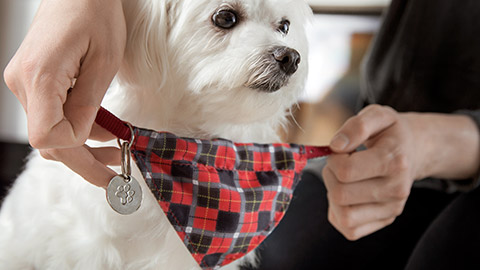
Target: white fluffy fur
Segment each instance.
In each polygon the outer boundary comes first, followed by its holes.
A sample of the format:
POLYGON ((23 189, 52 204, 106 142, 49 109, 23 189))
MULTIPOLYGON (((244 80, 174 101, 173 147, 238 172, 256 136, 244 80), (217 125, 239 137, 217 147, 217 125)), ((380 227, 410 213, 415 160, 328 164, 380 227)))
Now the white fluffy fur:
MULTIPOLYGON (((125 60, 103 104, 115 114, 137 126, 171 132, 183 136, 207 138, 221 137, 237 141, 274 142, 278 140, 276 133, 285 119, 285 115, 303 88, 307 71, 307 44, 303 26, 310 15, 309 7, 301 0, 124 0, 124 7, 128 28, 128 39, 125 60), (262 58, 271 46, 287 46, 300 52, 302 60, 297 71, 290 79, 288 84, 275 92, 269 93, 245 87, 253 68, 258 68, 262 58), (220 30, 211 23, 211 16, 221 5, 243 10, 244 19, 231 31, 220 30), (291 21, 291 27, 288 36, 276 31, 277 24, 283 17, 291 21)), ((45 160, 35 152, 4 202, 0 214, 0 269, 198 269, 197 265, 181 242, 151 194, 145 194, 143 204, 139 211, 129 216, 117 215, 107 204, 104 190, 89 184, 62 164, 45 160)), ((141 179, 138 169, 134 167, 134 177, 141 179)), ((141 180, 143 191, 149 191, 141 180)))

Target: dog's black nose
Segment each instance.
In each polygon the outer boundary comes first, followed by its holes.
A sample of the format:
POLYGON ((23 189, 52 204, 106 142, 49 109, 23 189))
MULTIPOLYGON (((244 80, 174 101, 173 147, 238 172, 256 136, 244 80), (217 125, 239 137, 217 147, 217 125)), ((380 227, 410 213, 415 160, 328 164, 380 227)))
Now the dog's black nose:
POLYGON ((301 60, 301 58, 300 54, 296 50, 286 47, 276 47, 273 51, 273 56, 280 66, 281 69, 288 75, 295 73, 301 60))

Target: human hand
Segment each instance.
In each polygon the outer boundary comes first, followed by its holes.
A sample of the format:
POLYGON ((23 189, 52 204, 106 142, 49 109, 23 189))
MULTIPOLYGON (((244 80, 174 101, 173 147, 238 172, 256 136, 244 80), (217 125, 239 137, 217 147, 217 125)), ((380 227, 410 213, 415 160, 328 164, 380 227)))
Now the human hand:
POLYGON ((334 138, 330 146, 336 154, 330 156, 323 171, 324 182, 328 191, 329 208, 328 217, 333 226, 349 240, 355 240, 374 232, 390 224, 402 213, 414 180, 432 176, 447 179, 459 179, 473 176, 478 169, 479 159, 479 138, 478 131, 472 120, 467 117, 435 114, 398 113, 391 108, 374 105, 368 107, 347 121, 334 138), (363 143, 367 149, 362 151, 352 152, 363 143))
POLYGON ((94 138, 108 138, 113 137, 100 128, 91 129, 102 99, 122 60, 126 41, 126 28, 121 0, 79 0, 75 1, 43 0, 28 33, 17 52, 6 68, 4 75, 7 85, 20 101, 27 114, 29 139, 31 145, 39 150, 44 157, 63 162, 93 184, 104 187, 115 173, 106 167, 104 161, 113 161, 112 151, 93 150, 83 145, 90 134, 94 138), (75 78, 76 82, 74 88, 69 92, 75 78))

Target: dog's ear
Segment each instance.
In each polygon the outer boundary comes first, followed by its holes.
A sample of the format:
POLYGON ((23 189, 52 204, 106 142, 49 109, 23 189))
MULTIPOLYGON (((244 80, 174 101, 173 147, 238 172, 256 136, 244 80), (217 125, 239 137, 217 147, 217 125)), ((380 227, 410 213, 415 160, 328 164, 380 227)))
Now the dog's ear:
POLYGON ((127 0, 123 2, 127 28, 127 42, 124 60, 119 75, 119 79, 125 83, 134 84, 142 83, 146 87, 159 88, 168 76, 169 67, 168 50, 168 35, 175 12, 176 0, 163 0, 159 1, 155 0, 127 0))

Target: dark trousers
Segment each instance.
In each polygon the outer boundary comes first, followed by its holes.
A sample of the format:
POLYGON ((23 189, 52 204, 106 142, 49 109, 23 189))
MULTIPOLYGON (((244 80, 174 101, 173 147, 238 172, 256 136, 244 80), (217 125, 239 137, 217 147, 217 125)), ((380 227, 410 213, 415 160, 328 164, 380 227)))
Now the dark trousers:
POLYGON ((327 209, 326 190, 322 181, 313 174, 306 172, 295 191, 293 200, 285 217, 279 225, 260 247, 261 264, 258 269, 266 270, 311 269, 423 269, 480 269, 480 188, 464 194, 448 194, 434 190, 417 188, 413 189, 403 212, 392 225, 357 241, 348 241, 327 221, 327 209))

